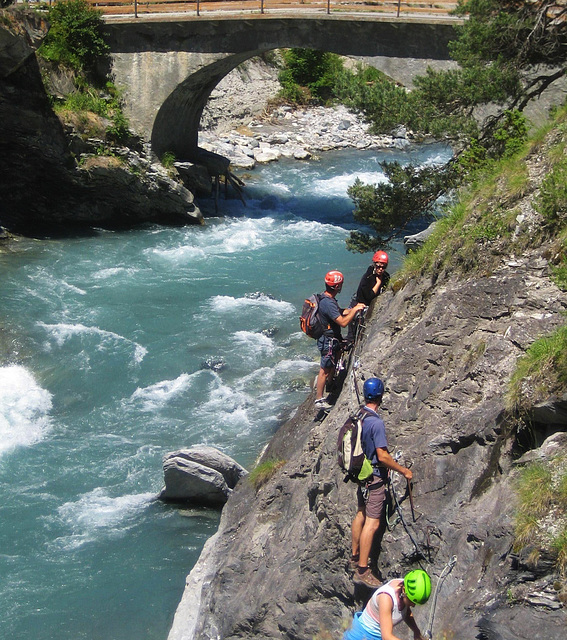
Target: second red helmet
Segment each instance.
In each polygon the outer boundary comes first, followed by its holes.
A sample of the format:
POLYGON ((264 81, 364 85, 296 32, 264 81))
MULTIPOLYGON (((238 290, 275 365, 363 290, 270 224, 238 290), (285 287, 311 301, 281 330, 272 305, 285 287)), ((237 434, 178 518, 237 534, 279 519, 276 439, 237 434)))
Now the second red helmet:
POLYGON ((326 285, 334 288, 342 285, 344 281, 343 274, 338 271, 334 270, 328 272, 325 277, 325 283, 326 285))
POLYGON ((372 262, 378 262, 383 263, 387 265, 389 260, 388 255, 386 252, 382 251, 377 251, 373 256, 372 262))

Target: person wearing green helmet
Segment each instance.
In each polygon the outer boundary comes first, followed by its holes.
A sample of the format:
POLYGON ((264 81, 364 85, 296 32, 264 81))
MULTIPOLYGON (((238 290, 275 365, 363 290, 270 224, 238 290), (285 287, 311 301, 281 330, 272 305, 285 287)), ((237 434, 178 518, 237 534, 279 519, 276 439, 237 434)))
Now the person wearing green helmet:
POLYGON ((421 632, 412 614, 411 608, 416 604, 424 604, 428 599, 431 593, 431 580, 425 571, 419 569, 411 571, 403 579, 392 579, 374 592, 363 611, 355 614, 351 627, 344 633, 343 640, 400 640, 394 633, 394 627, 403 620, 413 632, 414 640, 427 640, 421 632))

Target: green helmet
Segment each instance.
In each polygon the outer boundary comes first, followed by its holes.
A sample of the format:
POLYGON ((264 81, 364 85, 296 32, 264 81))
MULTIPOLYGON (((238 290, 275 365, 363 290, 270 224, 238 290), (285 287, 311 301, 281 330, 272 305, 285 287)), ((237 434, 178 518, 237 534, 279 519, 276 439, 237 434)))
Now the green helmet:
POLYGON ((404 587, 406 595, 410 601, 416 604, 424 604, 428 599, 431 593, 431 582, 430 578, 426 572, 420 569, 409 572, 404 579, 404 587))

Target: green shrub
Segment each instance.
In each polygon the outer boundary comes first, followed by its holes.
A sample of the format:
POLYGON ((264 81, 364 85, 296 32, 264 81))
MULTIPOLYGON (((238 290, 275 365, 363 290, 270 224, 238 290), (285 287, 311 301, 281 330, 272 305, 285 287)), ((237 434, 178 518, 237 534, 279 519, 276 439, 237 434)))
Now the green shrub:
POLYGON ((555 393, 564 392, 567 385, 567 325, 564 325, 550 335, 535 341, 527 350, 525 355, 518 360, 515 371, 511 378, 507 398, 508 407, 512 410, 525 411, 538 402, 545 400, 555 393))
POLYGON ((106 135, 110 142, 117 143, 126 143, 130 136, 129 123, 121 109, 116 109, 112 116, 112 124, 106 129, 106 135))
POLYGON ((561 574, 564 575, 567 571, 567 526, 564 526, 559 534, 555 538, 552 543, 552 548, 556 555, 556 564, 561 574))
POLYGON ((108 117, 109 107, 107 100, 103 99, 94 91, 78 91, 67 95, 62 102, 57 103, 55 106, 56 111, 66 110, 74 112, 89 111, 104 117, 108 117))
POLYGON ((563 455, 551 460, 531 463, 522 469, 517 479, 516 490, 518 502, 515 520, 513 549, 517 551, 531 547, 529 561, 536 562, 542 549, 548 549, 554 553, 556 566, 563 576, 567 569, 567 517, 565 513, 567 502, 567 461, 563 455), (551 517, 556 527, 550 528, 546 518, 551 517))
POLYGON ((567 291, 567 253, 564 248, 563 248, 561 261, 556 265, 552 265, 551 269, 552 273, 552 279, 559 288, 563 291, 567 291))
POLYGON ((308 49, 298 49, 283 50, 283 57, 285 68, 279 73, 279 80, 282 87, 281 96, 291 102, 305 104, 312 102, 324 103, 332 99, 336 75, 342 67, 342 62, 339 56, 328 52, 308 49))
POLYGON ((364 67, 360 64, 354 71, 343 69, 337 74, 334 91, 336 98, 350 108, 363 114, 370 125, 373 133, 388 133, 395 127, 399 125, 410 125, 412 118, 412 110, 409 95, 406 89, 395 84, 393 80, 380 71, 372 67, 364 67))
POLYGON ((161 163, 165 168, 170 169, 172 168, 176 160, 175 155, 171 152, 165 152, 162 157, 161 159, 161 163))
POLYGON ((516 110, 505 110, 503 115, 493 133, 494 145, 492 149, 492 155, 498 158, 503 157, 509 157, 519 152, 524 146, 527 140, 528 128, 528 122, 526 117, 520 112, 516 110))
POLYGON ((551 226, 555 227, 564 225, 567 219, 567 159, 564 159, 555 165, 552 170, 544 179, 541 187, 540 194, 535 205, 536 210, 540 213, 551 226))
POLYGON ((84 73, 92 77, 97 77, 97 69, 102 65, 107 66, 109 59, 109 47, 105 41, 103 33, 104 25, 101 12, 93 8, 84 0, 61 0, 50 7, 48 16, 51 27, 38 52, 44 58, 57 64, 64 65, 79 73, 84 73))

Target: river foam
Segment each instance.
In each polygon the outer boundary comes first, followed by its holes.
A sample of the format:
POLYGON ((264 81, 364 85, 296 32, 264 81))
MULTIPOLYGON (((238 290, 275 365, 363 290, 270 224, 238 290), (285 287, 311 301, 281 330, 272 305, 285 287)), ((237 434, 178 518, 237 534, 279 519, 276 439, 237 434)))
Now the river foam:
POLYGON ((32 374, 25 367, 18 365, 0 367, 0 455, 19 446, 30 446, 42 440, 48 432, 50 427, 50 420, 49 413, 52 407, 52 398, 50 393, 38 384, 32 374))

